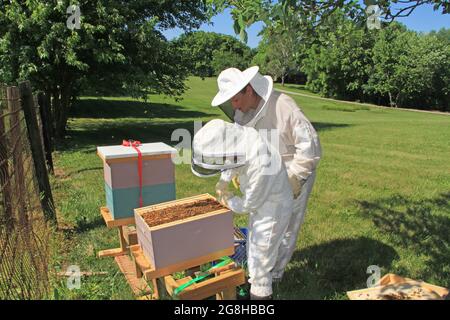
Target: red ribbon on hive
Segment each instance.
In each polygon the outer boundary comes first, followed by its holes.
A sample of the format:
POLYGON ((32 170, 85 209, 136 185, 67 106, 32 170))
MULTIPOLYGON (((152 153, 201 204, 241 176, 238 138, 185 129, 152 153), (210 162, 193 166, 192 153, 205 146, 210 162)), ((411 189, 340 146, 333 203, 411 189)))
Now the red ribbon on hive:
POLYGON ((138 166, 139 184, 140 190, 139 207, 143 207, 142 187, 143 186, 142 171, 142 154, 138 147, 142 145, 140 141, 133 140, 129 139, 131 140, 123 140, 123 141, 122 145, 125 146, 134 148, 137 152, 138 154, 138 166))

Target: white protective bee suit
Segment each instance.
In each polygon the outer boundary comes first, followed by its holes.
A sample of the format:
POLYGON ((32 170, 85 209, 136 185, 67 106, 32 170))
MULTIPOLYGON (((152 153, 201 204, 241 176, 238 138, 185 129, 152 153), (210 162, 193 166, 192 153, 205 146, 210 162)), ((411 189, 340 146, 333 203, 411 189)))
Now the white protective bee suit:
POLYGON ((273 90, 273 82, 271 76, 262 76, 258 71, 258 67, 252 67, 242 72, 234 68, 222 71, 218 78, 219 91, 212 102, 212 106, 220 106, 225 113, 238 124, 255 128, 259 131, 270 130, 267 134, 272 144, 279 152, 285 165, 291 184, 292 191, 292 181, 299 181, 298 189, 300 194, 294 200, 293 214, 291 215, 287 230, 283 238, 272 274, 274 281, 281 280, 286 267, 294 252, 300 228, 304 220, 308 199, 312 190, 316 176, 315 172, 321 156, 321 145, 316 131, 292 98, 282 93, 273 90), (262 98, 257 108, 245 113, 231 108, 230 99, 249 83, 258 95, 262 98))
POLYGON ((221 179, 230 182, 234 176, 238 176, 240 181, 240 189, 244 197, 228 196, 226 203, 233 212, 241 214, 249 213, 248 239, 247 243, 248 257, 249 282, 251 283, 250 293, 255 296, 264 297, 272 295, 272 271, 277 261, 278 252, 289 223, 293 207, 293 195, 291 191, 286 170, 279 154, 254 128, 246 127, 216 119, 209 122, 196 133, 193 142, 193 163, 192 170, 196 174, 199 166, 203 168, 221 170, 221 179))

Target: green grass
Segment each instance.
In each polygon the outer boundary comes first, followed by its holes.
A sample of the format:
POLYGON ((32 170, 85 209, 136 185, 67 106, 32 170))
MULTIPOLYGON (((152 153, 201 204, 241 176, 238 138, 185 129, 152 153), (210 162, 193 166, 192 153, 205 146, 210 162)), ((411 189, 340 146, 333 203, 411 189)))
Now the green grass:
MULTIPOLYGON (((318 130, 323 150, 315 186, 309 203, 307 216, 299 237, 296 251, 279 288, 277 299, 346 299, 345 291, 366 287, 367 271, 369 265, 380 265, 383 274, 391 272, 450 288, 450 116, 360 106, 299 96, 292 96, 318 130)), ((218 117, 225 119, 220 110, 210 107, 210 102, 216 91, 216 80, 191 78, 188 83, 190 88, 179 102, 160 96, 152 96, 149 104, 129 98, 100 98, 85 97, 75 105, 69 124, 69 138, 55 153, 55 161, 58 171, 52 183, 60 221, 66 228, 58 237, 53 266, 62 269, 69 265, 79 265, 82 271, 106 271, 109 275, 84 277, 80 290, 67 290, 63 280, 56 282, 57 299, 129 299, 133 296, 112 258, 97 259, 96 251, 118 246, 117 231, 106 228, 99 214, 99 207, 105 204, 102 163, 96 154, 96 146, 120 144, 122 139, 131 138, 144 142, 161 141, 174 145, 179 142, 169 140, 174 129, 183 128, 193 132, 193 120, 205 121, 218 117)), ((188 165, 177 165, 176 169, 177 199, 214 190, 215 178, 201 179, 193 176, 188 165)), ((243 217, 235 222, 242 227, 246 222, 243 217)))
POLYGON ((288 91, 303 94, 320 97, 320 95, 312 92, 309 90, 305 88, 305 85, 295 84, 291 84, 287 83, 286 82, 284 86, 279 83, 274 83, 274 88, 286 91, 288 91))

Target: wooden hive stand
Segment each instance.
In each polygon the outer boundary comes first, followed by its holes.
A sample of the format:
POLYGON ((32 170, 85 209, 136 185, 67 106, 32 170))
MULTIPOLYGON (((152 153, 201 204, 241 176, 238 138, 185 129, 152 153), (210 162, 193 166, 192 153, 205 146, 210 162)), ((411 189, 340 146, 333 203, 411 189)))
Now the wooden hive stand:
POLYGON ((121 247, 117 248, 104 250, 98 252, 98 257, 114 257, 124 255, 128 253, 128 246, 132 245, 137 244, 137 240, 136 231, 128 227, 128 225, 135 224, 135 220, 134 217, 125 218, 121 219, 113 219, 107 207, 101 207, 100 212, 104 220, 106 225, 108 229, 117 228, 118 230, 120 246, 121 247))
POLYGON ((119 219, 113 219, 107 207, 101 207, 100 212, 108 229, 117 228, 118 231, 120 247, 118 248, 102 250, 98 252, 98 257, 114 257, 115 260, 120 270, 124 275, 133 292, 137 297, 144 296, 148 299, 159 299, 157 288, 155 285, 156 281, 153 284, 153 289, 149 287, 146 281, 142 278, 136 277, 135 264, 129 255, 129 247, 138 243, 137 238, 137 234, 135 228, 128 226, 136 224, 134 217, 119 219))
MULTIPOLYGON (((130 250, 134 259, 136 276, 138 278, 144 278, 148 281, 153 283, 153 287, 157 289, 157 278, 163 278, 165 287, 169 295, 174 298, 182 300, 200 300, 215 296, 217 300, 236 300, 236 290, 237 286, 242 285, 246 282, 244 270, 232 262, 222 267, 210 270, 211 276, 201 282, 192 284, 174 296, 175 289, 194 278, 189 276, 176 280, 172 275, 173 273, 180 272, 190 269, 195 269, 199 270, 200 265, 217 260, 219 256, 223 256, 225 252, 215 252, 208 256, 197 258, 160 269, 153 268, 149 261, 145 256, 140 245, 132 245, 130 250)), ((145 296, 140 299, 151 299, 155 296, 160 296, 157 290, 151 297, 145 296)))

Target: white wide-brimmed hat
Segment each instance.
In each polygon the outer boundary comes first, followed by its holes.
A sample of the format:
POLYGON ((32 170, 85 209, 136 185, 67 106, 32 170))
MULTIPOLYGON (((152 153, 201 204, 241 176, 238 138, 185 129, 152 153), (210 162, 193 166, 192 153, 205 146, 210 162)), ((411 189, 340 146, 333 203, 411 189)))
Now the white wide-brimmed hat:
POLYGON ((267 103, 273 91, 273 79, 269 76, 264 76, 259 73, 259 66, 254 66, 242 71, 235 68, 230 68, 222 71, 217 79, 219 90, 212 102, 212 106, 219 106, 222 110, 232 121, 237 121, 240 125, 253 126, 265 114, 267 103), (234 110, 229 100, 243 89, 249 83, 255 91, 264 101, 263 107, 258 108, 256 115, 252 112, 245 115, 238 110, 234 110), (235 115, 237 115, 237 119, 235 119, 235 115))
POLYGON ((242 71, 236 68, 229 68, 222 71, 219 75, 217 80, 219 91, 216 95, 212 101, 211 106, 218 106, 226 102, 241 91, 258 73, 259 68, 258 66, 254 66, 242 71))

